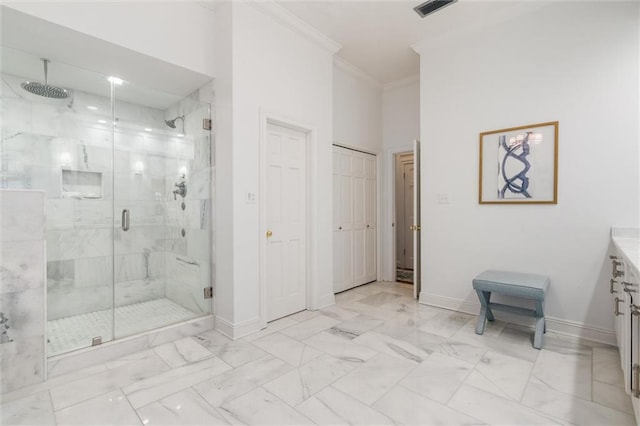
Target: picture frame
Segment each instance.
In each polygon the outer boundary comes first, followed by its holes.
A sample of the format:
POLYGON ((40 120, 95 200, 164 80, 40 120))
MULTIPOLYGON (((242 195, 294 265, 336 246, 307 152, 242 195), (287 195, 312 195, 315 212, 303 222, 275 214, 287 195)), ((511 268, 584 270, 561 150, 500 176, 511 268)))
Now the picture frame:
POLYGON ((558 121, 554 121, 489 131, 480 133, 479 178, 479 204, 557 204, 558 170, 558 121))

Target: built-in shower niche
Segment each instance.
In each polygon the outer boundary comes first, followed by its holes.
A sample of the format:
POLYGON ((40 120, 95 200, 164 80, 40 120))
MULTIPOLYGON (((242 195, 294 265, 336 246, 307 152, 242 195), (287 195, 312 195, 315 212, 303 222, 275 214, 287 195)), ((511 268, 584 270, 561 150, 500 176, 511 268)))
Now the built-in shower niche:
POLYGON ((62 172, 61 198, 94 199, 103 199, 103 187, 102 172, 97 172, 81 171, 77 170, 63 169, 62 172))

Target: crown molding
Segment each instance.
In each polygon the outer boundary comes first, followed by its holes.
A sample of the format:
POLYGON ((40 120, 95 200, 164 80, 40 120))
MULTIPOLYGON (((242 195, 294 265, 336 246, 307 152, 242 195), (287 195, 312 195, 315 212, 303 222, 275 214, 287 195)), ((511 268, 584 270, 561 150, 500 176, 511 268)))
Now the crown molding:
POLYGON ((342 45, 332 39, 291 12, 287 9, 272 0, 255 0, 247 3, 275 19, 277 21, 285 26, 317 44, 333 54, 342 49, 342 45))
POLYGON ((342 58, 338 56, 334 56, 334 65, 340 69, 357 78, 365 82, 371 86, 377 89, 382 89, 383 87, 381 83, 376 79, 364 71, 342 58))
POLYGON ((420 82, 420 77, 418 73, 414 75, 398 80, 388 83, 383 86, 383 90, 386 91, 394 90, 400 88, 418 83, 420 82))

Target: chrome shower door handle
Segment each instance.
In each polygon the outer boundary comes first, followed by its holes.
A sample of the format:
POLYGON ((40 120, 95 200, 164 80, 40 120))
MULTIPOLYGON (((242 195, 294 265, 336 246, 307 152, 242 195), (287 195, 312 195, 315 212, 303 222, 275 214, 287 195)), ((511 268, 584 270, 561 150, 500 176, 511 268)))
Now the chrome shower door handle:
POLYGON ((130 227, 130 213, 128 209, 123 209, 122 214, 122 230, 124 231, 128 231, 130 227))

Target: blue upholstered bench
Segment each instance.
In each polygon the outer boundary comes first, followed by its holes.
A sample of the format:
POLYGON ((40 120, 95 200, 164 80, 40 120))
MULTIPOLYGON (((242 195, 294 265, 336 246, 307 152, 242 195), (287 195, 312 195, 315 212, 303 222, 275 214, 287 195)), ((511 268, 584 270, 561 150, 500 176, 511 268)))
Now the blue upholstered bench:
POLYGON ((473 279, 473 287, 476 291, 481 304, 481 309, 476 329, 476 334, 483 334, 486 322, 494 320, 492 309, 501 310, 513 313, 536 317, 536 324, 533 346, 537 349, 541 348, 543 335, 546 331, 544 312, 544 304, 545 294, 550 284, 549 277, 539 275, 493 270, 486 270, 473 279), (490 302, 492 292, 493 293, 535 300, 535 310, 498 303, 490 302))

